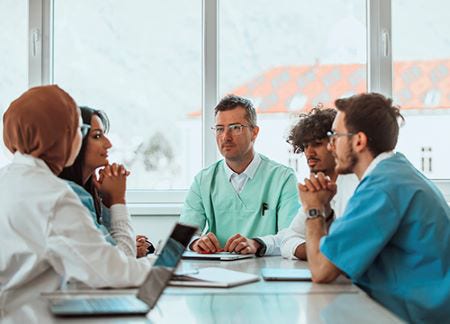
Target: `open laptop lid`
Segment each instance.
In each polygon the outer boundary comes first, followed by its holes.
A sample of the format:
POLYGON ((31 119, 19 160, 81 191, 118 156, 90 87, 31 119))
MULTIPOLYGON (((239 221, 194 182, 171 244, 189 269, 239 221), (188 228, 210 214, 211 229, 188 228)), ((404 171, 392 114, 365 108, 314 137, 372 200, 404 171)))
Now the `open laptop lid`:
POLYGON ((150 308, 150 309, 154 307, 163 291, 168 284, 182 256, 192 237, 196 232, 198 228, 187 225, 181 224, 176 224, 172 232, 161 251, 149 273, 146 279, 139 289, 137 297, 146 303, 150 308))

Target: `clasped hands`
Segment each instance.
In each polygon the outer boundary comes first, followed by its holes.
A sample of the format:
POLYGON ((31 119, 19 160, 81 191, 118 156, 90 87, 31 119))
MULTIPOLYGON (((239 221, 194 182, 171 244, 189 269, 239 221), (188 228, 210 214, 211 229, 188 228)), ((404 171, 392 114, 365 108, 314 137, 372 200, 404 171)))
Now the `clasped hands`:
POLYGON ((114 164, 104 166, 103 168, 99 170, 99 174, 98 179, 94 173, 93 178, 94 184, 101 195, 102 201, 108 208, 115 204, 122 203, 120 204, 125 204, 126 180, 130 173, 122 164, 112 163, 114 164))
POLYGON ((198 253, 207 253, 230 252, 235 252, 241 254, 254 254, 259 250, 260 244, 253 239, 249 239, 239 234, 236 234, 228 239, 224 247, 225 248, 221 248, 220 243, 215 235, 211 231, 205 235, 202 236, 191 244, 191 249, 198 253))
POLYGON ((336 193, 337 188, 335 182, 331 181, 331 179, 322 172, 318 172, 317 174, 311 174, 309 178, 305 178, 304 184, 298 184, 300 198, 304 209, 305 210, 313 208, 324 209, 328 215, 328 213, 331 209, 330 206, 330 202, 333 197, 336 193))

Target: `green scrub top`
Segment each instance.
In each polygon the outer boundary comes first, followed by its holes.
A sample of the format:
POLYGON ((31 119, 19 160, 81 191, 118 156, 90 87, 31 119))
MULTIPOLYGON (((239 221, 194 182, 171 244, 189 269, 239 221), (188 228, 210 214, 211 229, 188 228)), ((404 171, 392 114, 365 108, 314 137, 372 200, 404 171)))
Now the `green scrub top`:
POLYGON ((253 178, 249 179, 239 195, 235 190, 227 177, 224 167, 224 160, 220 160, 202 171, 196 176, 185 201, 181 214, 180 222, 197 226, 203 231, 206 227, 217 236, 222 247, 229 238, 238 233, 249 238, 275 234, 280 230, 288 227, 300 207, 296 177, 292 169, 271 160, 260 154, 261 162, 257 169, 253 178))

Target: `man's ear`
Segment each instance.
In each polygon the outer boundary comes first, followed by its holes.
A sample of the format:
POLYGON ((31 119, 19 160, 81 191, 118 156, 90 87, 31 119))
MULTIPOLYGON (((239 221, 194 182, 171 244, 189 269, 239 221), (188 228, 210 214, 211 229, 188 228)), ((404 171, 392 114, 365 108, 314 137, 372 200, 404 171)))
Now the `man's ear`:
POLYGON ((368 143, 368 139, 366 134, 362 132, 357 132, 353 137, 353 150, 356 152, 360 153, 368 149, 367 145, 368 143))
POLYGON ((256 141, 255 140, 259 132, 259 128, 258 126, 254 126, 252 129, 252 141, 256 141))

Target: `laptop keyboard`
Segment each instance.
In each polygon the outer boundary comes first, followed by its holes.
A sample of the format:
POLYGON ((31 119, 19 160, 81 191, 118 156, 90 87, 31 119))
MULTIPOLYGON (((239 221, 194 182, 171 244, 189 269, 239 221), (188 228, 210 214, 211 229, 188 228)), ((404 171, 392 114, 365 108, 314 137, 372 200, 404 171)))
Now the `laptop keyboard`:
POLYGON ((145 303, 133 296, 119 296, 115 297, 72 299, 59 300, 52 303, 52 310, 54 313, 67 314, 113 314, 122 313, 127 314, 140 313, 144 313, 148 312, 149 308, 145 303))

